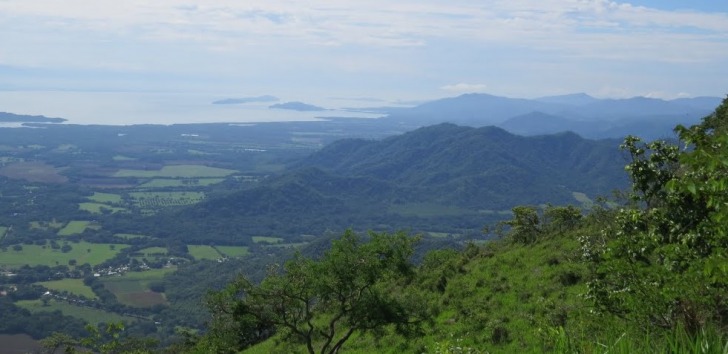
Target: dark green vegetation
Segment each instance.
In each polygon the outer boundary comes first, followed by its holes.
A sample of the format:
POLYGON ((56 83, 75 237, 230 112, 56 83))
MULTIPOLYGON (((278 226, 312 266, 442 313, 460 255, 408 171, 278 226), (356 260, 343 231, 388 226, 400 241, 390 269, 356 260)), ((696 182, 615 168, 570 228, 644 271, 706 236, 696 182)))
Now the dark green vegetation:
POLYGON ((248 235, 281 237, 290 242, 308 241, 303 235, 320 235, 329 230, 341 230, 351 227, 384 231, 403 229, 479 237, 482 225, 506 218, 512 206, 520 204, 577 203, 573 193, 584 193, 592 198, 626 186, 628 181, 622 170, 625 160, 616 147, 618 142, 586 140, 570 133, 536 137, 519 137, 495 127, 473 128, 444 124, 424 128, 378 141, 355 139, 340 140, 305 158, 292 163, 289 171, 270 178, 262 185, 199 203, 197 207, 159 216, 167 230, 179 230, 200 241, 230 244, 236 242, 255 245, 248 235), (219 232, 212 235, 207 228, 212 223, 219 232))
POLYGON ((725 344, 726 283, 726 139, 726 103, 700 126, 678 129, 684 149, 662 142, 644 144, 630 136, 619 153, 616 141, 589 141, 571 133, 523 138, 493 127, 471 128, 442 124, 379 140, 346 139, 321 147, 341 137, 381 137, 358 120, 282 125, 231 126, 111 127, 48 126, 43 129, 2 130, 0 194, 1 259, 6 261, 0 274, 1 333, 26 333, 59 345, 80 345, 101 352, 116 352, 134 347, 145 353, 155 341, 169 352, 460 352, 646 352, 721 351, 725 344), (633 190, 623 199, 605 201, 596 197, 627 185, 631 177, 633 190))

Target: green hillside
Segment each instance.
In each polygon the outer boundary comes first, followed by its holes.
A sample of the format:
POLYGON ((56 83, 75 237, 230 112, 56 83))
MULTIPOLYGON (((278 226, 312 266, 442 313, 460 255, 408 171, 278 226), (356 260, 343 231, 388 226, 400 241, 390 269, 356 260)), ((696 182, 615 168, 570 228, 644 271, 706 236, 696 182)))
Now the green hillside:
MULTIPOLYGON (((347 228, 386 230, 409 229, 416 232, 445 232, 470 238, 478 234, 482 225, 500 220, 516 205, 567 204, 578 203, 575 193, 593 198, 627 186, 623 170, 624 158, 617 148, 617 141, 596 141, 583 139, 572 133, 533 137, 519 137, 496 127, 474 128, 441 124, 379 141, 345 140, 331 144, 308 158, 291 165, 289 171, 268 179, 260 186, 207 200, 177 213, 160 215, 158 225, 163 225, 168 233, 183 235, 198 242, 246 243, 250 234, 280 236, 291 242, 300 242, 299 236, 303 234, 321 234, 329 230, 340 232, 347 228), (217 232, 211 234, 205 225, 214 224, 217 232), (169 227, 177 227, 180 232, 170 232, 169 227)), ((161 233, 149 229, 148 234, 161 233)))

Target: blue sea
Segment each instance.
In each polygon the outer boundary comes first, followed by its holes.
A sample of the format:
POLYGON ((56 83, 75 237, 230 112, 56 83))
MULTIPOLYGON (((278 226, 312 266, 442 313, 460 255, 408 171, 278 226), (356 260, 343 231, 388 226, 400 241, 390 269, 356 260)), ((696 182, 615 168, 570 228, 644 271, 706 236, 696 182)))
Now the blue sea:
MULTIPOLYGON (((67 119, 66 124, 97 125, 170 124, 211 123, 241 123, 287 121, 310 121, 334 117, 378 118, 380 114, 354 112, 343 108, 381 106, 386 104, 336 98, 295 100, 329 109, 325 111, 305 112, 268 108, 273 102, 219 105, 211 102, 223 99, 245 97, 208 93, 128 92, 47 91, 0 91, 0 112, 63 118, 67 119)), ((282 97, 280 102, 293 101, 282 97)))

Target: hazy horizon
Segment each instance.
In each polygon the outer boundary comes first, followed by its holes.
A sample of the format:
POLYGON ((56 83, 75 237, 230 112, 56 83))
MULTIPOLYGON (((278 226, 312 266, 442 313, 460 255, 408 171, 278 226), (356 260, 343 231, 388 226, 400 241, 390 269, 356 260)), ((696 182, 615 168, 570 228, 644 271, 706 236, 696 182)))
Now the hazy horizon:
MULTIPOLYGON (((584 92, 596 98, 626 98, 639 96, 667 99, 704 96, 725 97, 728 90, 719 78, 728 76, 728 2, 711 1, 645 0, 621 1, 595 0, 460 0, 448 2, 407 0, 395 2, 373 1, 315 0, 311 2, 217 0, 97 1, 8 0, 0 2, 0 42, 0 96, 32 95, 34 114, 54 115, 80 107, 63 107, 36 99, 39 92, 111 93, 213 95, 218 99, 272 94, 287 102, 296 100, 321 105, 335 97, 348 99, 373 98, 369 103, 429 100, 476 92, 508 97, 531 98, 584 92)), ((8 98, 0 101, 0 111, 13 111, 8 98)), ((117 108, 99 106, 98 115, 117 108)))

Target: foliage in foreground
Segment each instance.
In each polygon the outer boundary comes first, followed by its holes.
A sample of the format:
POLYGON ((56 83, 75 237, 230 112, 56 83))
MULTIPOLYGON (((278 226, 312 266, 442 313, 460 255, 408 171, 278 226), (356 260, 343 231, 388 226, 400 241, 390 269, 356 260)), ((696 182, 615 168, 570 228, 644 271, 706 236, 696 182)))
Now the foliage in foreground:
POLYGON ((275 333, 288 342, 302 345, 308 353, 337 353, 354 334, 384 334, 386 327, 404 335, 414 333, 426 316, 417 300, 403 291, 415 271, 411 260, 415 239, 404 234, 371 233, 367 242, 351 231, 347 231, 340 239, 333 241, 331 248, 318 260, 308 259, 298 254, 285 263, 283 272, 274 267, 260 285, 254 285, 242 276, 229 285, 226 289, 211 296, 208 301, 214 317, 208 335, 198 342, 194 350, 198 352, 223 352, 243 349, 275 333))

